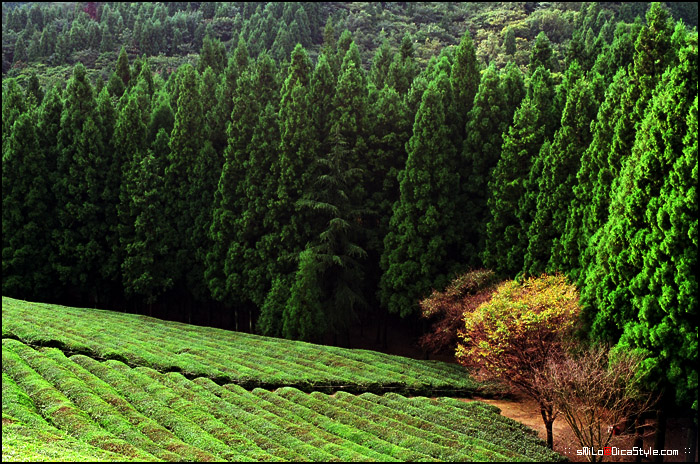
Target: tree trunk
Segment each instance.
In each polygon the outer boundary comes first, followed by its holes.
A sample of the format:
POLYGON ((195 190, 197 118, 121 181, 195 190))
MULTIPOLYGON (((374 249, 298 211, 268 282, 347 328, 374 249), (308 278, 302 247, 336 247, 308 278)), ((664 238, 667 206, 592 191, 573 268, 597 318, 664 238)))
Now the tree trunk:
MULTIPOLYGON (((635 419, 635 438, 633 444, 634 447, 641 449, 643 448, 643 437, 644 421, 641 416, 642 415, 637 415, 635 419)), ((635 462, 642 463, 642 454, 640 453, 635 456, 635 462)))
POLYGON ((548 449, 553 449, 553 434, 552 425, 554 420, 552 417, 552 411, 544 407, 541 407, 541 414, 545 425, 547 437, 546 440, 548 449))
MULTIPOLYGON (((654 450, 660 450, 664 449, 665 445, 666 421, 667 418, 665 409, 663 406, 657 411, 656 420, 656 430, 654 444, 654 450)), ((654 462, 663 462, 663 455, 658 454, 654 459, 654 462)))
POLYGON ((696 457, 697 450, 697 440, 698 436, 697 421, 697 417, 691 420, 692 421, 690 426, 688 430, 688 443, 687 443, 689 450, 688 454, 686 456, 686 462, 697 462, 697 455, 696 457))

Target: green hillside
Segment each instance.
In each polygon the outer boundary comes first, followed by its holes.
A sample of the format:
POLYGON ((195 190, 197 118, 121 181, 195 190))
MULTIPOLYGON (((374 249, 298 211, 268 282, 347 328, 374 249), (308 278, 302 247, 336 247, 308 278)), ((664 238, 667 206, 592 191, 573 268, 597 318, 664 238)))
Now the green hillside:
POLYGON ((81 354, 103 360, 119 360, 131 366, 144 366, 163 372, 179 372, 188 377, 208 377, 219 383, 234 383, 247 388, 291 386, 309 391, 330 391, 343 390, 357 393, 389 391, 416 394, 471 396, 475 391, 485 395, 495 387, 473 381, 462 366, 434 361, 417 360, 365 350, 353 350, 248 334, 161 320, 140 315, 29 302, 3 297, 3 338, 14 338, 33 345, 56 347, 70 353, 81 354))
POLYGON ((500 415, 498 409, 477 401, 468 403, 451 398, 406 397, 395 393, 306 393, 287 384, 308 389, 339 387, 352 390, 394 389, 398 391, 449 389, 468 395, 483 389, 460 368, 449 364, 414 360, 362 350, 348 350, 173 323, 135 315, 33 303, 3 297, 2 393, 3 401, 3 460, 272 461, 493 461, 562 460, 560 455, 548 450, 533 430, 500 415), (256 382, 278 389, 247 388, 256 382))

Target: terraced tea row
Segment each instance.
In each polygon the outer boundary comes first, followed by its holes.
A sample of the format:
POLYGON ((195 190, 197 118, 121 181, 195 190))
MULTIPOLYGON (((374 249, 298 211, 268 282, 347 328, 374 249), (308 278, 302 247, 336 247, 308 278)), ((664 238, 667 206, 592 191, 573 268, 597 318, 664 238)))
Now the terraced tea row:
POLYGON ((147 367, 132 368, 115 359, 101 362, 84 355, 66 356, 56 348, 35 349, 16 340, 3 339, 3 423, 11 425, 13 443, 17 443, 17 429, 79 442, 83 455, 123 460, 208 461, 350 461, 485 460, 489 461, 558 460, 562 457, 547 449, 533 431, 499 414, 497 408, 478 402, 465 403, 452 399, 407 398, 396 394, 378 395, 367 393, 357 396, 342 391, 333 396, 317 392, 308 394, 287 386, 274 392, 258 388, 250 392, 237 385, 220 386, 208 378, 189 379, 176 372, 164 374, 147 367))
POLYGON ((379 392, 390 391, 417 394, 469 396, 477 390, 483 394, 496 387, 475 383, 461 366, 433 361, 421 361, 364 350, 351 350, 183 324, 123 313, 26 302, 3 297, 3 336, 38 345, 60 347, 65 350, 104 359, 120 360, 132 366, 146 366, 164 372, 180 372, 190 377, 202 376, 214 379, 219 383, 235 383, 247 388, 293 386, 306 391, 312 390, 361 392, 372 391, 379 392))

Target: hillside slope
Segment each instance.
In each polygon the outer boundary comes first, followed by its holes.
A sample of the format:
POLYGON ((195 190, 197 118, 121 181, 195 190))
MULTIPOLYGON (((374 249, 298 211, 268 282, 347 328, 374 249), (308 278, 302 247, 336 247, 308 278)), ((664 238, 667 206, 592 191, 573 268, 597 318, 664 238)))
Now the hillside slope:
POLYGON ((3 460, 274 461, 526 461, 559 460, 563 457, 547 449, 533 430, 500 415, 498 409, 480 402, 464 403, 452 398, 405 397, 395 393, 357 395, 341 391, 331 395, 316 391, 309 394, 285 384, 298 385, 308 389, 350 386, 356 390, 391 389, 402 391, 448 388, 468 394, 482 388, 457 366, 434 362, 423 362, 361 350, 346 350, 192 326, 126 314, 39 304, 3 298, 2 392, 3 402, 3 460), (246 388, 229 382, 275 384, 276 389, 246 388))

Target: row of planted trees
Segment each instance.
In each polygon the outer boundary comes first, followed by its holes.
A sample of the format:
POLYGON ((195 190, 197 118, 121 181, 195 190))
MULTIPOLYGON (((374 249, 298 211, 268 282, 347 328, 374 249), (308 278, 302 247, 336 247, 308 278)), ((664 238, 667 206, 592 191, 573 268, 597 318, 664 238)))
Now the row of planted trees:
POLYGON ((696 406, 697 374, 693 367, 697 350, 697 284, 694 272, 697 246, 697 33, 673 22, 661 6, 653 3, 644 22, 618 23, 612 35, 603 34, 598 59, 579 63, 574 53, 564 74, 551 73, 552 50, 544 33, 535 41, 526 77, 515 64, 482 70, 467 33, 458 47, 447 47, 420 72, 408 35, 397 52, 386 43, 378 49, 367 73, 349 31, 336 38, 329 23, 321 55, 314 65, 301 44, 281 66, 265 53, 252 60, 242 39, 229 58, 218 42, 205 39, 197 70, 187 64, 165 81, 150 71, 147 60, 138 60, 131 69, 123 52, 108 86, 93 88, 80 64, 65 88, 25 94, 12 79, 3 85, 3 294, 32 299, 53 299, 145 311, 154 303, 167 316, 206 322, 208 314, 229 316, 233 328, 308 340, 334 335, 349 340, 349 328, 358 320, 379 324, 387 313, 415 317, 420 299, 467 267, 485 265, 505 277, 562 271, 580 286, 584 317, 593 338, 645 350, 645 371, 666 380, 665 387, 678 403, 696 406))

